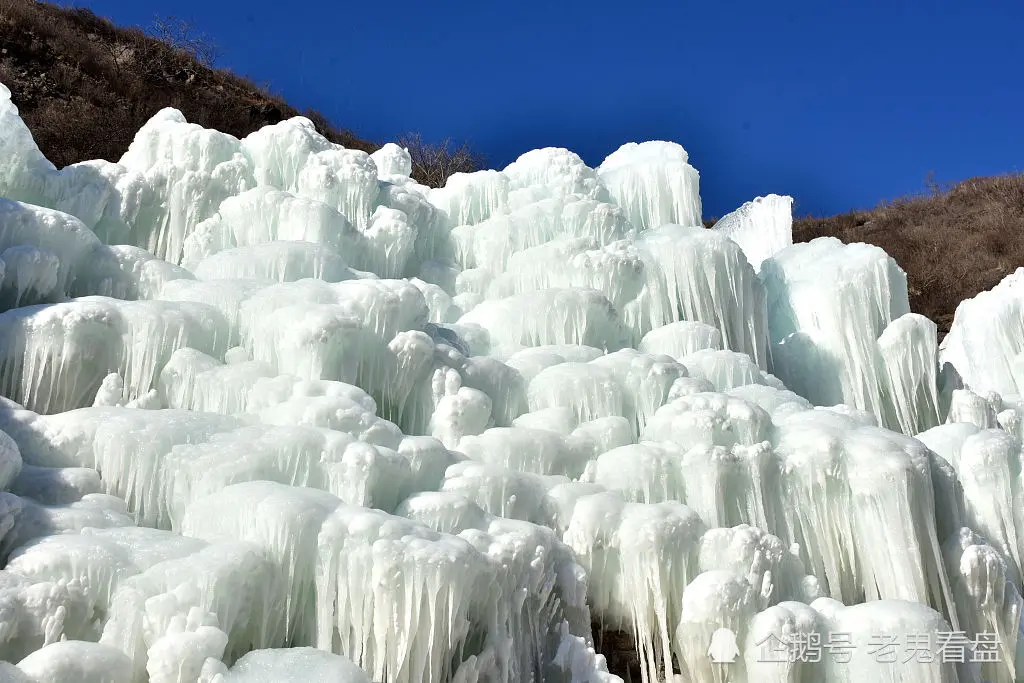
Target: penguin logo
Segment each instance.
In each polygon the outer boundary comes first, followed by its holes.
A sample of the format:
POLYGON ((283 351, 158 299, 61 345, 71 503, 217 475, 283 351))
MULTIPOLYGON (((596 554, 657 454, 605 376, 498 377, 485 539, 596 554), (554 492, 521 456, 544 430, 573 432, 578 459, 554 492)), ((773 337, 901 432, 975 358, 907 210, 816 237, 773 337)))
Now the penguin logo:
POLYGON ((739 649, 737 643, 736 634, 728 628, 719 628, 713 633, 710 645, 707 653, 712 662, 718 664, 729 664, 734 663, 739 654, 739 649))

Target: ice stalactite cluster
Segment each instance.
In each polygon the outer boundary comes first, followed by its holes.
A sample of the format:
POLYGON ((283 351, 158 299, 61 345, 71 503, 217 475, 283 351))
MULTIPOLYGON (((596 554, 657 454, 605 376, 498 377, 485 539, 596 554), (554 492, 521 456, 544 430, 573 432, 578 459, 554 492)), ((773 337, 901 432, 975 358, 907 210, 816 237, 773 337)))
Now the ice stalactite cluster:
POLYGON ((893 259, 878 247, 864 244, 844 244, 834 238, 822 238, 788 247, 762 263, 761 276, 767 288, 772 351, 775 373, 788 387, 820 406, 843 403, 873 414, 882 425, 911 435, 937 425, 944 416, 940 415, 935 324, 923 317, 910 313, 906 276, 893 259))
POLYGON ((188 122, 166 109, 144 126, 122 159, 55 168, 40 154, 4 87, 0 86, 0 585, 0 680, 39 683, 247 683, 325 680, 349 683, 615 683, 600 649, 604 633, 619 631, 632 640, 644 683, 1013 682, 1022 661, 1022 418, 1016 364, 1023 345, 1015 275, 963 306, 940 349, 934 323, 909 312, 905 273, 879 248, 830 240, 792 244, 791 198, 772 195, 747 203, 708 230, 701 225, 699 176, 679 144, 626 144, 594 169, 567 149, 532 150, 502 170, 455 175, 440 189, 414 183, 410 155, 394 144, 370 155, 331 144, 301 117, 267 127, 241 140, 188 122), (891 658, 877 653, 882 637, 895 648, 891 658))

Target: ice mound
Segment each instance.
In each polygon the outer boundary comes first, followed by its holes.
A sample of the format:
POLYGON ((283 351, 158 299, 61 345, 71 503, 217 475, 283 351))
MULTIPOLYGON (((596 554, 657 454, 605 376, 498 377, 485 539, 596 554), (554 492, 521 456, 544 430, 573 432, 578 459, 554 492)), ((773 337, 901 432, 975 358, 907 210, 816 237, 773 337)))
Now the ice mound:
POLYGON ((95 294, 126 299, 153 298, 165 282, 193 277, 188 271, 163 261, 143 249, 130 246, 108 246, 101 243, 94 233, 75 217, 66 213, 0 198, 0 310, 35 304, 62 301, 68 297, 95 294))
POLYGON ((430 202, 441 209, 448 216, 451 226, 474 225, 488 219, 493 215, 507 213, 510 208, 509 199, 510 181, 507 175, 495 170, 487 170, 470 173, 457 173, 450 176, 443 187, 430 189, 427 196, 430 202))
POLYGON ((834 238, 820 238, 784 249, 762 265, 762 276, 768 290, 774 373, 793 390, 820 406, 844 403, 875 415, 881 425, 914 433, 936 425, 940 420, 936 382, 937 351, 934 346, 934 324, 909 312, 906 276, 896 263, 879 248, 864 244, 845 245, 834 238))
POLYGON ((303 117, 296 117, 258 130, 241 141, 241 151, 251 161, 257 185, 271 186, 328 204, 349 218, 357 227, 362 228, 368 224, 373 205, 380 191, 376 167, 369 154, 356 150, 347 150, 328 141, 317 133, 311 121, 303 117))
POLYGON ((940 423, 942 410, 937 389, 939 380, 937 363, 938 351, 935 343, 937 325, 923 316, 911 313, 901 316, 888 325, 878 340, 883 370, 880 374, 889 396, 887 404, 888 413, 879 421, 885 425, 908 434, 917 434, 940 423))
POLYGON ((4 159, 9 160, 3 165, 0 188, 0 193, 3 197, 31 201, 36 198, 32 193, 39 194, 46 175, 56 173, 56 169, 42 154, 36 145, 31 133, 20 117, 17 107, 12 103, 10 90, 0 83, 0 129, 3 133, 0 137, 0 150, 4 159))
POLYGON ((103 160, 89 161, 71 165, 59 171, 42 155, 12 102, 10 91, 0 83, 0 157, 6 160, 0 175, 0 197, 45 207, 73 215, 104 237, 115 236, 108 243, 123 243, 131 231, 130 223, 145 205, 152 203, 152 191, 141 174, 103 160))
POLYGON ((765 289, 738 246, 720 234, 710 230, 676 225, 663 225, 640 234, 638 243, 648 263, 652 264, 650 279, 637 304, 643 309, 632 316, 635 325, 645 332, 680 320, 699 322, 714 326, 721 334, 725 348, 748 354, 761 368, 768 368, 768 320, 766 314, 765 289))
POLYGON ((369 385, 372 393, 383 390, 387 346, 398 333, 422 328, 428 320, 428 309, 420 290, 406 281, 390 280, 352 280, 330 284, 314 280, 304 280, 299 282, 281 284, 259 290, 243 302, 238 316, 241 340, 254 359, 269 363, 280 371, 309 379, 332 379, 369 385))
POLYGON ((318 648, 338 651, 356 661, 376 680, 397 681, 444 680, 485 675, 500 680, 568 680, 567 672, 554 663, 562 623, 575 631, 589 624, 581 585, 583 577, 571 556, 550 531, 523 523, 495 519, 483 528, 467 528, 457 536, 439 534, 411 521, 402 521, 379 512, 342 505, 324 521, 318 540, 317 595, 318 648), (434 626, 426 632, 415 628, 424 619, 434 626))
POLYGON ((719 350, 723 348, 721 332, 714 326, 699 322, 683 320, 672 323, 653 329, 642 338, 637 347, 642 352, 667 355, 677 360, 701 350, 719 350))
POLYGON ((649 422, 642 436, 646 440, 661 442, 671 442, 684 449, 700 446, 718 446, 731 447, 735 445, 754 446, 768 440, 771 436, 772 422, 769 414, 758 406, 729 395, 709 392, 683 396, 661 407, 649 422))
POLYGON ((1024 348, 1021 341, 1024 336, 1020 321, 1024 275, 1024 269, 1017 269, 993 288, 959 304, 949 333, 941 344, 940 361, 952 365, 968 388, 982 394, 994 391, 1003 394, 1024 395, 1024 385, 1020 355, 1024 348))
POLYGON ((502 171, 510 180, 510 193, 520 192, 524 194, 537 191, 540 187, 558 196, 575 195, 607 202, 606 192, 602 186, 595 171, 587 167, 578 155, 568 150, 559 148, 545 148, 526 152, 502 171))
POLYGON ((0 258, 4 262, 3 297, 7 308, 49 301, 58 300, 64 296, 83 262, 101 247, 99 240, 81 221, 67 214, 0 198, 0 258))
POLYGON ((585 463, 584 457, 570 445, 563 436, 549 431, 519 427, 505 428, 492 428, 479 435, 467 436, 459 442, 458 449, 472 460, 500 466, 514 471, 527 472, 543 475, 554 475, 579 474, 585 463))
POLYGON ((790 198, 773 194, 745 204, 709 230, 701 227, 699 177, 683 147, 666 141, 624 145, 595 169, 565 148, 532 150, 502 170, 453 175, 441 189, 417 184, 409 151, 390 144, 371 154, 334 145, 300 116, 239 139, 189 123, 176 110, 162 110, 145 125, 119 163, 92 161, 57 170, 39 152, 4 87, 0 91, 0 563, 0 680, 214 683, 324 679, 384 683, 617 683, 601 653, 605 636, 633 643, 641 680, 698 683, 859 683, 864 680, 1013 682, 1019 675, 1023 543, 1019 539, 1024 402, 1017 381, 1016 275, 962 307, 940 351, 933 322, 909 312, 906 276, 882 250, 827 239, 793 246, 790 198), (881 636, 919 649, 912 662, 874 661, 871 642, 881 636), (821 657, 765 661, 764 646, 783 641, 822 648, 821 657), (939 648, 962 647, 964 662, 944 660, 939 648))
POLYGON ((72 680, 83 683, 131 683, 131 663, 127 656, 114 648, 94 643, 77 641, 61 641, 38 650, 18 663, 18 668, 34 683, 61 683, 72 680))
POLYGON ((785 461, 783 486, 786 493, 779 508, 785 522, 768 526, 788 542, 800 543, 802 558, 829 594, 850 604, 860 601, 863 590, 868 599, 895 599, 916 600, 948 612, 951 598, 944 568, 937 560, 940 553, 936 511, 956 502, 941 498, 932 486, 933 456, 920 442, 874 427, 852 425, 836 413, 834 418, 819 411, 807 411, 788 416, 775 439, 775 453, 785 461), (847 516, 828 511, 830 501, 856 500, 847 516), (892 520, 898 513, 901 525, 882 524, 880 515, 892 520), (878 533, 892 534, 892 541, 878 543, 878 533), (898 545, 902 554, 898 560, 889 551, 898 545))
POLYGON ((200 639, 214 637, 225 660, 231 662, 244 652, 278 644, 262 642, 260 625, 265 620, 276 619, 278 596, 268 595, 264 590, 272 575, 269 564, 256 547, 240 542, 208 544, 185 556, 168 558, 121 582, 112 596, 110 610, 99 642, 117 648, 129 656, 133 665, 133 680, 144 680, 148 668, 157 669, 168 648, 185 633, 200 633, 200 639), (217 629, 225 638, 203 629, 217 629))
POLYGON ((595 359, 587 363, 563 363, 549 366, 533 377, 528 386, 528 400, 531 411, 567 407, 572 411, 576 424, 587 422, 603 417, 622 416, 634 427, 635 434, 641 432, 649 420, 665 402, 674 383, 678 378, 686 376, 686 368, 668 358, 649 355, 630 349, 623 349, 595 359))
POLYGON ((629 334, 608 299, 598 291, 587 289, 548 289, 484 302, 459 319, 459 325, 478 325, 486 330, 492 353, 498 357, 507 357, 528 347, 551 345, 583 345, 609 350, 617 350, 629 344, 629 334), (533 310, 545 310, 549 313, 540 320, 526 313, 533 310))
POLYGON ((0 662, 16 662, 42 648, 58 642, 63 638, 81 638, 94 637, 92 619, 87 600, 80 585, 74 582, 35 582, 14 572, 0 569, 0 611, 4 616, 3 629, 0 629, 0 662))
MULTIPOLYGON (((394 277, 402 275, 415 242, 429 259, 448 228, 408 178, 408 153, 385 148, 377 157, 386 168, 379 170, 370 154, 334 145, 315 132, 312 122, 301 117, 259 130, 243 140, 189 123, 174 109, 161 110, 142 128, 119 163, 85 162, 57 171, 39 152, 5 89, 0 95, 0 115, 6 123, 2 157, 13 160, 0 183, 0 195, 75 215, 106 243, 141 247, 172 263, 192 263, 222 248, 283 239, 316 239, 321 234, 335 247, 340 239, 356 246, 355 253, 341 252, 352 266, 369 270, 376 264, 390 270, 379 274, 394 277), (403 239, 408 244, 404 250, 393 248, 403 239)), ((409 262, 418 269, 418 259, 409 262)))
POLYGON ((228 415, 255 415, 265 424, 298 425, 327 428, 352 434, 367 442, 394 448, 400 443, 402 435, 397 426, 376 416, 377 405, 373 398, 357 386, 330 380, 306 380, 290 375, 279 375, 266 362, 246 360, 225 364, 194 349, 179 349, 168 360, 158 379, 157 390, 166 407, 228 415))
POLYGON ((38 412, 53 413, 91 405, 104 378, 112 372, 124 377, 124 399, 137 399, 149 390, 162 365, 176 348, 189 346, 217 355, 223 354, 228 337, 228 326, 217 310, 207 305, 188 302, 124 301, 102 297, 86 297, 54 305, 17 308, 0 314, 0 388, 4 394, 38 412))
POLYGON ((314 617, 316 600, 314 585, 316 572, 317 536, 324 521, 343 501, 327 492, 259 481, 231 485, 191 503, 185 511, 180 527, 183 534, 210 541, 245 540, 261 548, 272 569, 271 584, 266 586, 268 594, 282 597, 281 618, 262 622, 259 641, 266 643, 290 643, 310 645, 315 643, 316 626, 314 617))
POLYGON ((631 143, 624 145, 606 158, 597 170, 597 174, 617 204, 623 208, 632 223, 641 230, 669 224, 701 226, 701 206, 698 191, 699 174, 688 162, 688 153, 678 144, 667 142, 646 142, 641 144, 631 143))
MULTIPOLYGON (((264 186, 260 186, 241 194, 227 198, 213 216, 199 224, 185 241, 183 247, 183 265, 192 268, 226 250, 261 247, 266 254, 276 242, 308 242, 320 246, 320 251, 331 254, 335 260, 360 270, 371 271, 383 277, 399 277, 406 274, 419 234, 406 211, 379 206, 367 220, 367 225, 361 230, 331 206, 315 200, 264 186)), ((393 202, 413 212, 426 213, 424 230, 428 230, 436 219, 422 206, 398 196, 393 202)))
POLYGON ((1021 577, 1018 573, 1024 566, 1021 561, 1024 556, 1024 539, 1017 530, 1024 528, 1021 509, 1017 503, 1024 495, 1020 479, 1022 460, 1020 441, 1004 431, 996 429, 983 429, 969 423, 956 423, 939 426, 921 434, 917 437, 940 457, 950 464, 956 472, 963 496, 963 524, 976 531, 998 550, 1008 563, 1008 570, 1016 585, 1021 586, 1021 577))
POLYGON ((378 173, 382 178, 397 176, 396 180, 410 177, 413 169, 412 159, 408 149, 393 143, 387 143, 378 150, 370 155, 377 169, 378 173))
POLYGON ((792 197, 775 195, 768 195, 744 204, 736 210, 722 217, 714 224, 713 229, 723 234, 740 246, 751 265, 758 271, 765 260, 793 244, 792 233, 792 197))
MULTIPOLYGON (((442 494, 459 494, 467 504, 498 517, 548 525, 555 516, 546 492, 552 487, 570 480, 566 477, 557 475, 545 475, 511 469, 499 464, 471 462, 456 464, 447 470, 441 489, 442 494)), ((414 501, 422 502, 424 493, 407 499, 399 506, 399 510, 407 507, 414 501)), ((457 516, 473 513, 460 511, 462 503, 449 502, 457 516)), ((442 524, 437 530, 444 529, 442 524)))
POLYGON ((43 505, 27 498, 20 498, 12 494, 0 493, 4 509, 6 533, 0 540, 0 560, 6 563, 12 551, 36 539, 58 534, 77 532, 85 528, 103 528, 133 525, 133 520, 129 517, 123 500, 103 494, 88 494, 78 501, 62 505, 43 505))
POLYGON ((150 411, 127 409, 81 411, 81 421, 95 420, 93 435, 78 454, 80 465, 94 466, 102 473, 107 489, 126 499, 141 524, 169 529, 189 502, 236 482, 270 478, 280 482, 332 491, 354 504, 376 505, 390 510, 407 494, 420 488, 419 472, 433 478, 433 471, 452 462, 451 457, 444 449, 410 452, 415 446, 404 448, 401 434, 387 439, 389 447, 375 445, 346 432, 315 427, 248 424, 245 420, 214 414, 175 410, 150 411))
POLYGON ((35 500, 45 505, 61 505, 78 501, 87 495, 101 492, 102 487, 99 475, 94 469, 80 467, 58 468, 23 465, 19 473, 10 484, 10 491, 19 496, 35 500))
POLYGON ((754 363, 752 358, 744 354, 732 351, 715 349, 701 349, 682 357, 678 360, 687 370, 691 377, 707 381, 717 390, 726 391, 740 387, 760 385, 782 388, 782 383, 773 376, 763 371, 754 363))
MULTIPOLYGON (((630 236, 635 230, 621 210, 614 205, 574 195, 539 199, 508 213, 501 213, 474 224, 459 225, 452 232, 453 247, 460 265, 466 269, 476 269, 497 274, 508 270, 516 254, 524 254, 518 258, 525 261, 525 253, 538 253, 546 245, 554 246, 561 240, 567 247, 599 249, 630 236)), ((545 277, 543 272, 535 271, 535 277, 545 277)), ((582 263, 576 267, 582 269, 582 263)))
POLYGON ((320 244, 329 249, 341 250, 348 240, 356 239, 358 233, 345 217, 328 205, 265 186, 261 186, 225 199, 213 216, 196 226, 195 230, 184 242, 183 266, 192 268, 203 259, 226 249, 242 247, 251 247, 278 241, 302 241, 320 244))
POLYGON ((308 647, 296 647, 277 650, 255 650, 241 657, 231 669, 210 679, 210 683, 306 683, 310 681, 331 681, 335 683, 370 683, 370 679, 362 670, 345 657, 308 647))

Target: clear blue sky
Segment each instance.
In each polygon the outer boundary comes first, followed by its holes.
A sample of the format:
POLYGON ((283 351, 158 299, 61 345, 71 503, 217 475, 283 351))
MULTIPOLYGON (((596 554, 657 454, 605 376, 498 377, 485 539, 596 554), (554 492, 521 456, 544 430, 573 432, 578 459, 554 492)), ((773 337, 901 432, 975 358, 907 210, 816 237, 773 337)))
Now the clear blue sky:
POLYGON ((413 130, 430 140, 467 139, 498 168, 530 149, 545 146, 569 147, 594 166, 623 142, 665 138, 683 144, 700 173, 705 216, 720 215, 756 195, 774 192, 795 195, 798 214, 840 212, 922 189, 929 170, 941 181, 1024 169, 1024 3, 1019 0, 805 0, 786 2, 703 0, 607 2, 603 0, 384 2, 272 2, 268 0, 77 0, 119 24, 148 25, 156 14, 186 18, 215 41, 222 53, 218 64, 268 84, 298 109, 317 108, 337 124, 379 143, 413 130))

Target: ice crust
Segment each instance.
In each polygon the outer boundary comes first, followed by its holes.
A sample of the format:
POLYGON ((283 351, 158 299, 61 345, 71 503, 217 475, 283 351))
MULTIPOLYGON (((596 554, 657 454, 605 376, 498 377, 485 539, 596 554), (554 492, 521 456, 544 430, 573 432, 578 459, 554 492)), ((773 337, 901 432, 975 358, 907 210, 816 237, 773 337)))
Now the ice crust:
POLYGON ((698 174, 682 146, 664 141, 625 145, 593 169, 568 149, 531 150, 503 169, 453 175, 441 189, 416 184, 409 152, 392 143, 371 154, 332 145, 302 116, 238 138, 189 123, 170 108, 153 116, 118 162, 90 161, 59 170, 42 157, 4 87, 0 87, 0 681, 150 683, 330 681, 341 683, 613 683, 599 641, 615 629, 633 641, 644 683, 860 683, 864 681, 1012 683, 1021 660, 1024 401, 1021 397, 1020 271, 961 307, 940 349, 934 323, 909 311, 906 275, 878 248, 826 239, 793 245, 790 197, 762 196, 703 229, 698 174), (867 655, 872 637, 941 634, 994 635, 1000 662, 886 664, 867 655), (768 635, 828 638, 828 633, 848 633, 858 645, 853 662, 761 662, 757 650, 768 635), (708 647, 724 627, 736 638, 738 660, 729 666, 712 663, 708 647))

